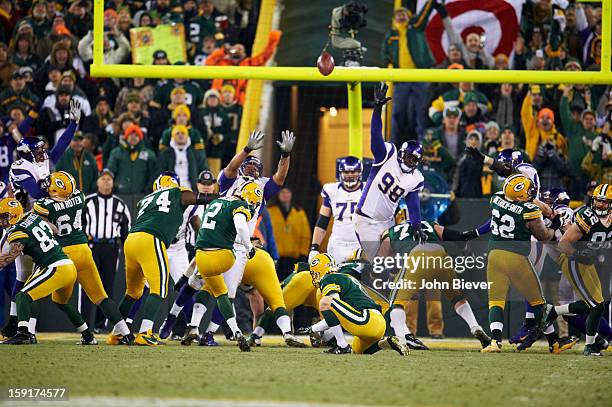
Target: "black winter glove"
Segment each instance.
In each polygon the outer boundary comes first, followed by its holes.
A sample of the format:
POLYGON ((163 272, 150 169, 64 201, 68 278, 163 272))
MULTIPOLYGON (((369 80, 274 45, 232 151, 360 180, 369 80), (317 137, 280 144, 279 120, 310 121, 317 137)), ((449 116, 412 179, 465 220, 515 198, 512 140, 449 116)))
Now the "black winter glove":
POLYGON ((375 108, 380 109, 387 103, 391 100, 391 97, 387 97, 388 86, 385 82, 381 82, 379 86, 376 90, 374 96, 374 100, 375 108))

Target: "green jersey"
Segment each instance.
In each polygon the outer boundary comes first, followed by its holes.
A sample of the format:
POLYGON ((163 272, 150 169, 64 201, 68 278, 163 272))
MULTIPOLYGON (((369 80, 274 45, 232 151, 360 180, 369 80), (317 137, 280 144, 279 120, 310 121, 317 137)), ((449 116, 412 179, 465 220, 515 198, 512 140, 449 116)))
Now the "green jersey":
POLYGON ((58 228, 56 238, 62 247, 87 243, 88 239, 82 229, 82 215, 85 204, 85 195, 77 189, 70 198, 64 201, 56 201, 50 198, 44 198, 37 201, 33 207, 33 211, 45 218, 58 228))
POLYGON ((35 213, 31 212, 26 214, 23 219, 8 229, 6 235, 6 240, 9 244, 14 242, 18 242, 24 245, 23 253, 32 257, 34 263, 41 268, 46 267, 60 260, 67 260, 68 258, 62 250, 59 243, 54 237, 53 231, 49 224, 35 213))
POLYGON ((606 226, 603 225, 598 215, 590 207, 586 207, 579 208, 575 215, 575 222, 581 231, 583 235, 580 241, 595 242, 605 242, 612 241, 612 225, 606 226))
POLYGON ((138 232, 146 232, 156 237, 165 243, 167 249, 175 238, 183 221, 183 217, 184 207, 181 201, 182 190, 178 187, 159 190, 146 196, 138 202, 137 207, 138 210, 137 217, 129 233, 138 232))
MULTIPOLYGON (((394 253, 409 253, 417 244, 413 236, 413 228, 409 221, 392 227, 383 233, 382 239, 388 236, 390 240, 394 253)), ((435 222, 421 221, 421 230, 426 234, 428 242, 435 241, 440 241, 440 239, 435 231, 434 227, 437 223, 435 222)))
POLYGON ((196 244, 196 249, 232 249, 236 238, 237 232, 234 223, 234 215, 241 213, 245 215, 247 222, 254 216, 254 211, 246 202, 234 197, 223 197, 212 201, 207 207, 202 218, 202 223, 197 237, 196 244))
POLYGON ((528 202, 511 201, 505 198, 503 192, 498 192, 490 199, 491 215, 491 235, 489 241, 489 250, 499 249, 513 252, 521 255, 528 256, 531 248, 531 233, 527 226, 528 221, 542 218, 541 210, 535 204, 528 202))
POLYGON ((332 272, 332 273, 327 274, 320 280, 320 288, 323 295, 325 296, 336 293, 339 294, 341 300, 347 303, 354 308, 359 311, 366 309, 376 309, 381 311, 380 306, 375 303, 366 293, 357 279, 345 273, 332 272))

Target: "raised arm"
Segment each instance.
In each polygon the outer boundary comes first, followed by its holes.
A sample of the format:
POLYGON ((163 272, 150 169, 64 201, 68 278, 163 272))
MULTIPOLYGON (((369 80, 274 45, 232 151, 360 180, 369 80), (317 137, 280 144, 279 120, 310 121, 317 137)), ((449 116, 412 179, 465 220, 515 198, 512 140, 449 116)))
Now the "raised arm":
POLYGON ((264 134, 260 131, 252 131, 248 139, 247 144, 242 151, 238 152, 231 160, 229 164, 224 168, 219 178, 219 182, 220 190, 223 190, 222 182, 226 182, 229 180, 233 181, 237 176, 240 166, 251 152, 259 149, 263 147, 264 134))
POLYGON ((290 162, 290 154, 293 148, 295 141, 295 137, 290 130, 282 131, 282 141, 275 141, 279 146, 281 150, 281 157, 279 161, 276 173, 272 177, 274 181, 277 185, 282 186, 284 183, 288 173, 290 162))
POLYGON ((66 129, 59 138, 55 145, 49 153, 50 160, 55 164, 67 149, 77 129, 81 114, 81 103, 77 99, 73 98, 70 101, 70 111, 69 113, 70 121, 66 129))
POLYGON ((371 127, 371 142, 370 146, 374 159, 374 164, 382 162, 386 157, 387 153, 385 143, 382 132, 382 120, 381 115, 383 106, 392 98, 385 96, 387 95, 388 87, 385 82, 381 82, 380 85, 375 92, 374 99, 374 109, 372 114, 371 127))

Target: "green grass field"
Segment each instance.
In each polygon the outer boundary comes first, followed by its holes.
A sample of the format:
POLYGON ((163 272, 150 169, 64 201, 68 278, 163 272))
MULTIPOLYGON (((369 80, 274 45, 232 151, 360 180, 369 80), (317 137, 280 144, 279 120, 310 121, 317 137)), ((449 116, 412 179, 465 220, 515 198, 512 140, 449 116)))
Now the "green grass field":
POLYGON ((0 346, 0 386, 68 387, 73 405, 131 405, 150 404, 151 399, 183 399, 170 401, 175 405, 196 405, 201 402, 211 405, 233 405, 237 403, 220 401, 260 401, 254 405, 294 405, 298 403, 364 405, 472 406, 479 405, 512 406, 524 405, 543 406, 588 406, 609 404, 612 393, 609 381, 612 359, 609 352, 601 358, 586 358, 581 355, 583 343, 576 344, 576 349, 560 355, 549 355, 544 342, 521 354, 513 352, 507 344, 503 354, 479 354, 476 341, 458 340, 427 341, 434 348, 430 351, 413 352, 407 357, 401 357, 391 350, 372 355, 325 356, 320 349, 295 349, 282 346, 279 338, 266 338, 263 346, 242 354, 233 343, 223 342, 220 348, 184 347, 175 342, 158 348, 97 346, 81 347, 75 345, 76 335, 40 334, 37 346, 0 346))

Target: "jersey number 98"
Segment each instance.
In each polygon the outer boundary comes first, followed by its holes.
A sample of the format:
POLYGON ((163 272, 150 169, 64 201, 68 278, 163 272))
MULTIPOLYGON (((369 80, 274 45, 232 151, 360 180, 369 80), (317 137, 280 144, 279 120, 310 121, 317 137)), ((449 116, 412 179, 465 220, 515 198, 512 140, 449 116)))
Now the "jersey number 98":
POLYGON ((378 184, 378 188, 383 194, 387 195, 392 202, 397 203, 402 196, 404 195, 405 191, 401 186, 395 184, 395 180, 393 176, 389 173, 385 173, 378 184))

